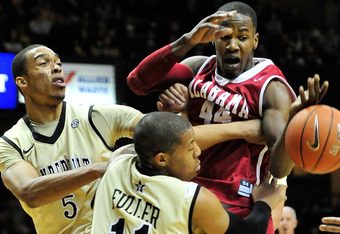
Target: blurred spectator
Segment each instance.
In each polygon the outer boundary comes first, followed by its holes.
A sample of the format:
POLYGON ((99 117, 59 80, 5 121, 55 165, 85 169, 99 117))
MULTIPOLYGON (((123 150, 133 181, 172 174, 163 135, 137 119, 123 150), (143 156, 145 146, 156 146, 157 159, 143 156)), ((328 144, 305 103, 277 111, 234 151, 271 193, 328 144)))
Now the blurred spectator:
POLYGON ((284 206, 282 214, 281 219, 278 230, 278 234, 294 234, 295 232, 295 230, 298 224, 298 221, 295 209, 289 206, 284 206))

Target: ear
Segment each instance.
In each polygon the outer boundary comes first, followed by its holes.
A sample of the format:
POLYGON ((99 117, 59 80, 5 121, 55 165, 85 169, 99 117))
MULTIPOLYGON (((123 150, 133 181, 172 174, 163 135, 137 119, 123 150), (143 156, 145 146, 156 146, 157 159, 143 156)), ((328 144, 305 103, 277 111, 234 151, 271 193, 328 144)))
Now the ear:
POLYGON ((18 87, 22 90, 22 88, 28 87, 27 86, 27 81, 24 77, 20 76, 18 77, 16 77, 15 82, 18 87))
POLYGON ((258 46, 259 38, 259 33, 256 33, 254 37, 253 51, 254 50, 256 50, 258 46))
POLYGON ((161 167, 165 167, 167 164, 167 154, 161 152, 157 154, 154 159, 156 164, 157 165, 161 167))

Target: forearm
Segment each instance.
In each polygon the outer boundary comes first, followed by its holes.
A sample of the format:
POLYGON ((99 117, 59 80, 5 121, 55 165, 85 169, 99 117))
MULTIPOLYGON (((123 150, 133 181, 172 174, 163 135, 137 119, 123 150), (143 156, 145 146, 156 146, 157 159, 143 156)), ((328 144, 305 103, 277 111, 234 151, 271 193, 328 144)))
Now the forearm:
POLYGON ((275 143, 272 147, 269 147, 270 161, 270 167, 269 169, 273 176, 277 178, 282 178, 289 175, 291 172, 295 164, 294 163, 291 159, 289 155, 285 146, 285 137, 286 127, 275 143))
POLYGON ((167 45, 154 52, 148 56, 128 75, 127 79, 127 83, 130 89, 137 94, 142 95, 146 95, 152 92, 161 90, 167 88, 177 82, 182 83, 187 83, 191 79, 193 75, 191 70, 185 66, 181 64, 177 63, 181 58, 173 53, 170 45, 167 45))
POLYGON ((106 163, 95 163, 72 170, 59 173, 42 176, 35 175, 31 173, 20 174, 20 169, 18 172, 19 167, 16 168, 17 170, 13 176, 9 179, 10 167, 6 173, 4 180, 6 187, 19 199, 27 204, 31 208, 39 207, 58 200, 64 197, 79 188, 89 183, 102 176, 106 167, 106 163), (28 177, 30 178, 23 178, 28 177))
POLYGON ((179 57, 184 57, 192 48, 196 46, 196 44, 191 44, 189 38, 188 39, 188 34, 185 34, 177 40, 175 42, 171 43, 170 47, 173 54, 179 57))
POLYGON ((253 208, 252 213, 248 215, 246 219, 243 219, 235 214, 232 213, 228 211, 229 217, 230 217, 230 221, 229 226, 226 232, 226 234, 231 234, 235 233, 242 234, 247 234, 251 233, 258 234, 266 233, 266 232, 271 214, 271 210, 269 206, 264 202, 256 202, 253 208))
POLYGON ((237 122, 232 122, 234 123, 222 124, 211 124, 194 126, 193 128, 195 133, 196 141, 201 150, 204 150, 214 145, 225 141, 237 139, 242 138, 242 136, 241 131, 236 130, 238 129, 239 123, 237 122))
POLYGON ((239 139, 243 139, 249 142, 256 144, 264 144, 264 137, 262 133, 261 122, 260 120, 248 120, 246 121, 239 121, 220 124, 212 124, 195 126, 194 129, 197 143, 202 150, 209 148, 211 146, 225 141, 239 139))

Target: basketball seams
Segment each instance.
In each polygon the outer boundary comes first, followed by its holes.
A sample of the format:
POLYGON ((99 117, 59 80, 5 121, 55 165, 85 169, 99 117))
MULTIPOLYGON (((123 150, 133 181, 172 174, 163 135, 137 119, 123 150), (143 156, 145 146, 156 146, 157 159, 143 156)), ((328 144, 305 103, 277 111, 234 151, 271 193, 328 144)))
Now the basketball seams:
POLYGON ((296 166, 309 173, 316 174, 324 174, 332 172, 340 167, 340 111, 333 107, 326 105, 314 105, 307 107, 295 115, 288 125, 285 134, 285 146, 291 158, 296 166))
MULTIPOLYGON (((327 173, 333 171, 334 169, 335 168, 340 167, 338 166, 340 159, 340 157, 333 165, 327 168, 327 169, 323 171, 323 173, 327 173), (337 167, 335 167, 336 165, 337 167)), ((333 111, 335 111, 333 107, 332 108, 332 125, 334 120, 333 119, 333 111)))
POLYGON ((303 146, 304 142, 303 140, 304 134, 306 127, 306 126, 314 112, 320 107, 318 106, 316 106, 316 109, 315 107, 308 116, 305 122, 304 123, 300 137, 300 157, 302 164, 302 168, 305 169, 305 164, 303 154, 303 146))
MULTIPOLYGON (((322 157, 325 149, 328 143, 329 138, 332 130, 333 120, 333 108, 331 108, 331 119, 329 128, 326 140, 324 144, 324 146, 318 159, 314 166, 311 170, 313 172, 315 168, 316 168, 322 157)), ((322 172, 321 170, 321 173, 325 171, 327 170, 323 170, 322 172)))

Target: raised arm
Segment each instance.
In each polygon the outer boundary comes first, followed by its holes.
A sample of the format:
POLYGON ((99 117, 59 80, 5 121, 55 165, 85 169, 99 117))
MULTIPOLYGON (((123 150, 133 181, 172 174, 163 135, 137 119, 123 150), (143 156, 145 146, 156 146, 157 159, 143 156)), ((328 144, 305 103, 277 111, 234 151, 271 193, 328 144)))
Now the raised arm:
POLYGON ((328 83, 326 80, 320 88, 320 77, 316 75, 312 78, 308 78, 307 85, 308 89, 305 91, 301 86, 299 90, 299 96, 295 102, 291 103, 287 89, 281 82, 275 81, 270 82, 265 92, 263 108, 264 109, 263 116, 263 129, 270 155, 270 167, 269 169, 273 176, 279 178, 289 175, 294 166, 293 162, 290 158, 285 146, 285 132, 289 122, 297 112, 306 107, 320 102, 326 93, 328 88, 328 83))
POLYGON ((182 83, 187 85, 191 80, 195 71, 195 68, 200 64, 196 63, 201 60, 201 56, 197 56, 194 60, 189 60, 182 64, 177 62, 189 51, 198 44, 203 43, 207 43, 213 41, 217 38, 227 35, 231 32, 231 28, 223 28, 218 25, 219 22, 228 17, 233 17, 236 12, 217 12, 207 17, 197 24, 190 32, 183 35, 176 41, 154 52, 141 61, 141 63, 127 76, 127 83, 130 89, 137 94, 142 95, 146 95, 152 92, 165 89, 177 82, 182 83))
POLYGON ((36 208, 61 199, 75 190, 89 183, 102 176, 106 170, 107 163, 105 162, 95 163, 72 170, 50 175, 40 176, 38 174, 33 166, 25 161, 21 161, 14 164, 2 172, 2 179, 6 187, 12 192, 15 197, 24 202, 31 208, 36 208))
POLYGON ((277 186, 276 179, 272 180, 269 184, 269 173, 267 173, 261 185, 254 187, 254 198, 255 204, 251 214, 246 218, 244 219, 230 212, 225 211, 217 197, 212 192, 205 188, 201 188, 194 207, 192 222, 203 229, 207 233, 236 233, 240 234, 247 233, 265 233, 267 228, 270 216, 271 210, 281 202, 286 200, 286 196, 281 195, 282 186, 277 186))

